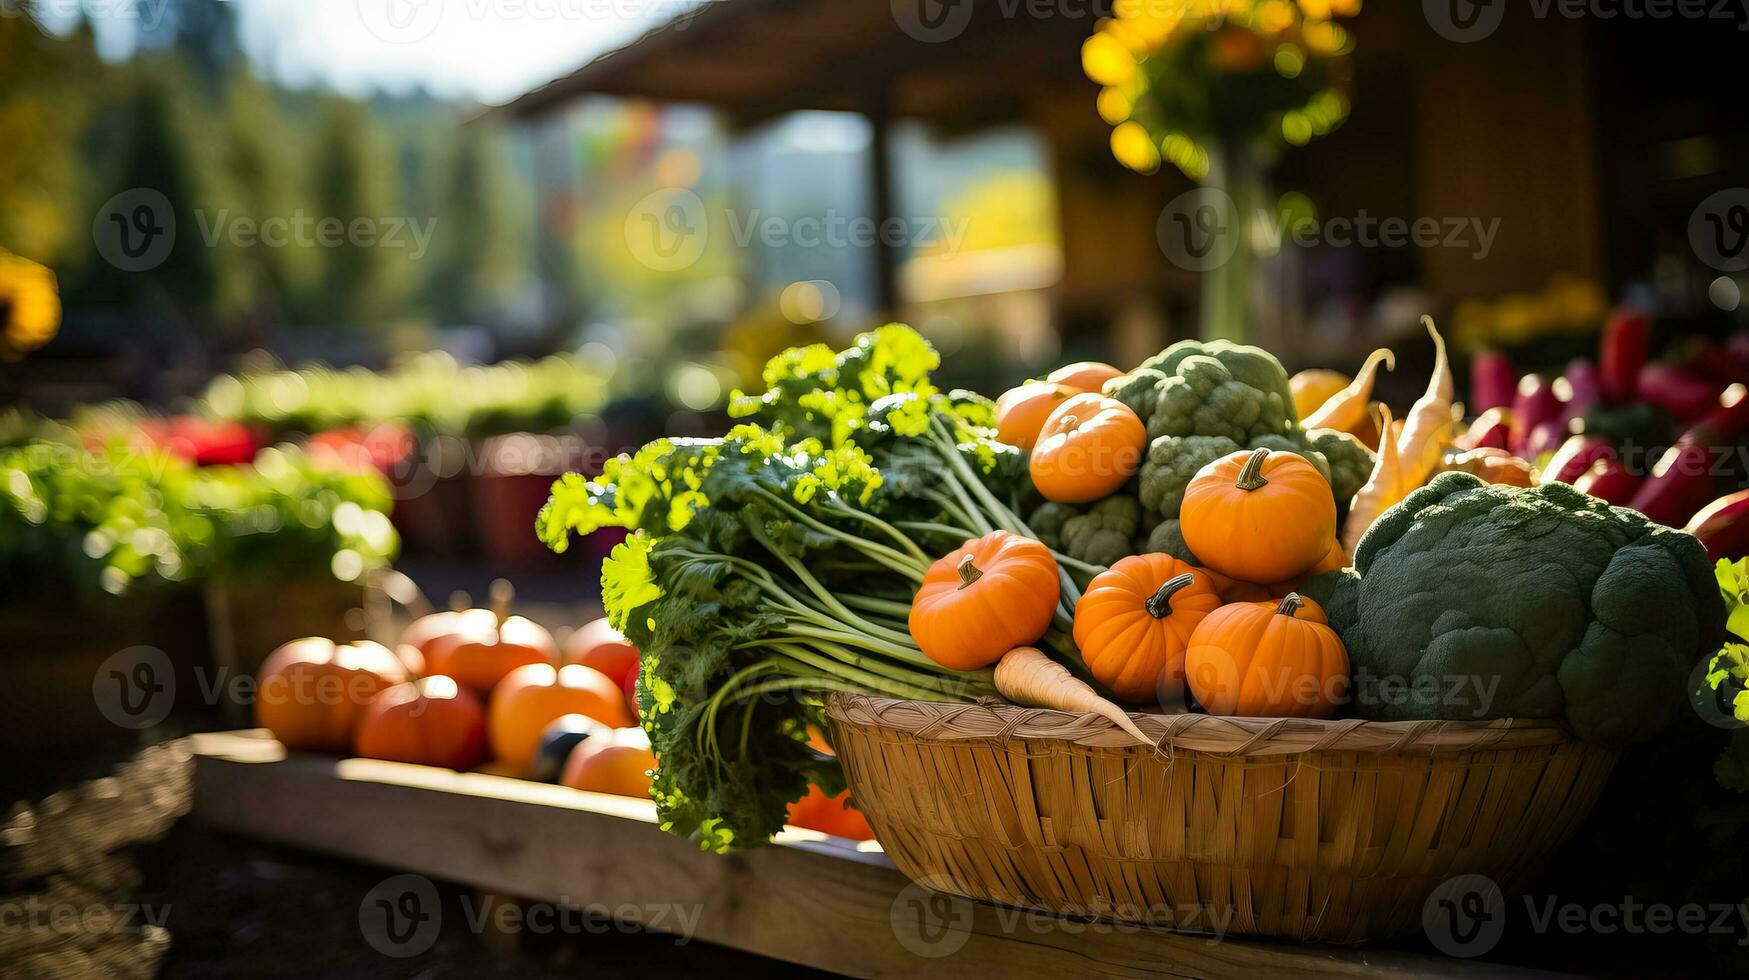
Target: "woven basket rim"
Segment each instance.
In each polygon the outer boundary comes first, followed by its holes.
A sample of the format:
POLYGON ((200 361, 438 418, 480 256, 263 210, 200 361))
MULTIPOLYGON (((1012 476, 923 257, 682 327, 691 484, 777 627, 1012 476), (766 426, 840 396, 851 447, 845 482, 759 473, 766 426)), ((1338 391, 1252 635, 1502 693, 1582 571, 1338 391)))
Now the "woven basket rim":
MULTIPOLYGON (((1287 755, 1328 751, 1399 753, 1469 752, 1555 745, 1578 741, 1559 722, 1531 719, 1504 719, 1489 721, 1388 721, 1229 717, 1200 714, 1162 715, 1130 712, 1130 717, 1159 747, 1232 756, 1287 755)), ((935 702, 836 692, 827 699, 827 715, 846 725, 890 728, 922 741, 1006 740, 1010 739, 1062 741, 1094 748, 1136 748, 1135 739, 1098 714, 1023 707, 987 699, 976 703, 935 702)))

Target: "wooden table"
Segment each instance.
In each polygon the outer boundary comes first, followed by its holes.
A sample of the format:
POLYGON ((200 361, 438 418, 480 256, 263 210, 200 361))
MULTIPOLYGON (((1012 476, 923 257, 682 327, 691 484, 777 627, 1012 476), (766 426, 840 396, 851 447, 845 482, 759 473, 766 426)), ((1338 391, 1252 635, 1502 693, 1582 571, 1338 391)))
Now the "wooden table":
POLYGON ((362 759, 289 756, 261 731, 194 736, 194 815, 212 826, 261 839, 541 902, 608 910, 653 929, 676 931, 688 920, 691 938, 826 970, 861 976, 949 976, 959 980, 1045 976, 1251 977, 1265 971, 1331 977, 1394 975, 1453 977, 1546 976, 1489 964, 1369 947, 1340 947, 1201 937, 1135 927, 1067 921, 922 893, 872 843, 862 845, 802 830, 788 830, 769 848, 727 855, 711 855, 658 829, 652 803, 509 778, 362 759))

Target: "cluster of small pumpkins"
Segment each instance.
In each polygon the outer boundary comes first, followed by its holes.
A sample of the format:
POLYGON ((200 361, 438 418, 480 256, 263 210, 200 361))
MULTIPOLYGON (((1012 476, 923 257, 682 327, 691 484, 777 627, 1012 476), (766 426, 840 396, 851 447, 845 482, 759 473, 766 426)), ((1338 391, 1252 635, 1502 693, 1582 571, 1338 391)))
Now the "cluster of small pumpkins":
MULTIPOLYGON (((561 646, 546 628, 526 618, 507 615, 512 596, 508 583, 496 582, 490 608, 470 608, 459 598, 454 609, 420 617, 407 627, 394 650, 373 641, 338 643, 318 636, 286 643, 267 658, 259 674, 255 712, 258 726, 268 729, 288 750, 340 754, 468 771, 491 761, 491 771, 596 792, 647 799, 657 763, 646 733, 638 726, 635 687, 639 674, 639 651, 603 618, 573 631, 561 646)), ((848 791, 831 796, 812 785, 807 795, 789 806, 789 824, 860 841, 874 839, 866 819, 848 803, 848 791)), ((828 754, 830 746, 816 734, 810 744, 828 754)))
MULTIPOLYGON (((1181 511, 1181 533, 1201 567, 1162 553, 1126 557, 1092 579, 1073 610, 1073 639, 1090 674, 1120 701, 1183 710, 1193 701, 1211 715, 1333 718, 1346 695, 1351 673, 1345 648, 1316 603, 1294 591, 1306 577, 1349 564, 1337 537, 1336 510, 1328 482, 1309 461, 1293 453, 1259 449, 1234 453, 1203 467, 1188 485, 1181 511)), ((911 632, 925 654, 953 669, 972 670, 992 665, 1011 649, 1037 643, 1050 628, 1061 593, 1059 564, 1043 543, 1003 530, 970 541, 934 564, 912 605, 911 632)))
POLYGON ((1148 441, 1144 423, 1128 405, 1100 393, 1105 383, 1123 374, 1117 367, 1097 362, 1077 362, 1054 371, 1042 381, 1028 382, 1007 391, 997 401, 998 439, 1028 453, 1030 476, 1039 493, 1048 500, 1064 503, 1084 503, 1104 498, 1122 487, 1140 465, 1148 441))
POLYGON ((523 617, 506 615, 511 597, 508 583, 498 582, 490 608, 458 608, 421 617, 407 627, 394 651, 373 641, 338 643, 318 636, 289 642, 269 656, 259 674, 255 719, 291 750, 334 753, 467 770, 493 759, 495 771, 598 792, 647 798, 656 761, 638 721, 633 689, 638 675, 638 651, 601 619, 573 632, 562 649, 545 627, 523 617))

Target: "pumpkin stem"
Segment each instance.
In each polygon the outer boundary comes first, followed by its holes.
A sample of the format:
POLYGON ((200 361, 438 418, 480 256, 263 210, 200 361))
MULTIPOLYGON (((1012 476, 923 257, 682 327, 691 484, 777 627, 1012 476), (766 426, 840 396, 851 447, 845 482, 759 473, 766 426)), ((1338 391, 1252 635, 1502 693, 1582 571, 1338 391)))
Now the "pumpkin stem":
POLYGON ((1194 576, 1187 572, 1165 581, 1153 595, 1144 604, 1147 612, 1156 619, 1164 619, 1172 613, 1170 600, 1173 595, 1194 581, 1194 576))
POLYGON ((957 569, 961 579, 960 590, 968 587, 977 581, 984 573, 974 565, 974 556, 969 553, 964 555, 958 564, 957 569))
POLYGON ((514 596, 514 588, 507 579, 496 579, 490 585, 489 590, 490 604, 489 608, 497 621, 501 623, 508 615, 514 596))
POLYGON ((1262 467, 1271 452, 1266 448, 1257 448, 1245 461, 1235 485, 1238 490, 1255 491, 1267 485, 1269 481, 1262 476, 1262 467))
POLYGON ((1282 599, 1277 609, 1277 614, 1294 617, 1304 605, 1302 598, 1297 593, 1291 592, 1282 599))

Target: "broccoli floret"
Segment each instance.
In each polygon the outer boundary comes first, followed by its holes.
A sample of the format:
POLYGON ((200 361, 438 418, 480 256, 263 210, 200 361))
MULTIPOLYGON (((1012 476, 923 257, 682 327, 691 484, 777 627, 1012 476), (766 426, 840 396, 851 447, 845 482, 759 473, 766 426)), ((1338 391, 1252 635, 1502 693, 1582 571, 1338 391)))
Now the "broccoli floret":
POLYGON ((1162 436, 1152 441, 1139 475, 1139 500, 1144 507, 1165 517, 1177 518, 1187 484, 1203 466, 1240 450, 1242 446, 1225 436, 1162 436))
POLYGON ((1185 358, 1178 366, 1177 373, 1158 385, 1157 403, 1153 414, 1146 419, 1148 436, 1155 438, 1164 435, 1219 435, 1242 444, 1260 436, 1285 433, 1291 430, 1291 401, 1284 403, 1279 395, 1260 390, 1237 379, 1223 362, 1213 357, 1197 355, 1185 358))
POLYGON ((1369 479, 1374 465, 1375 455, 1351 434, 1332 429, 1317 429, 1307 434, 1310 449, 1323 455, 1329 466, 1329 476, 1334 496, 1340 508, 1345 506, 1369 479))
POLYGON ((1204 342, 1187 340, 1176 343, 1143 363, 1138 370, 1154 370, 1166 375, 1181 373, 1183 362, 1192 357, 1203 356, 1215 358, 1225 366, 1235 381, 1261 392, 1270 404, 1280 402, 1282 419, 1290 425, 1299 422, 1287 373, 1275 356, 1263 348, 1220 340, 1204 342))
POLYGON ((1353 577, 1329 580, 1327 616, 1344 640, 1357 678, 1356 711, 1363 717, 1383 720, 1533 718, 1563 719, 1582 739, 1613 746, 1648 738, 1685 709, 1687 680, 1696 662, 1721 645, 1725 609, 1703 549, 1691 535, 1654 524, 1633 510, 1611 507, 1563 483, 1550 483, 1530 489, 1488 484, 1467 473, 1444 473, 1382 516, 1357 544, 1353 577))
POLYGON ((1066 522, 1081 512, 1072 505, 1051 501, 1047 501, 1034 510, 1027 520, 1027 525, 1046 546, 1057 551, 1063 551, 1063 529, 1066 522))
POLYGON ((1154 526, 1145 543, 1144 553, 1163 553, 1196 565, 1201 565, 1184 541, 1179 520, 1174 518, 1161 521, 1154 526))
POLYGON ((1135 498, 1127 495, 1116 495, 1097 502, 1086 513, 1069 518, 1063 523, 1061 531, 1062 549, 1068 555, 1091 564, 1108 566, 1132 553, 1131 544, 1140 527, 1141 508, 1135 498))

